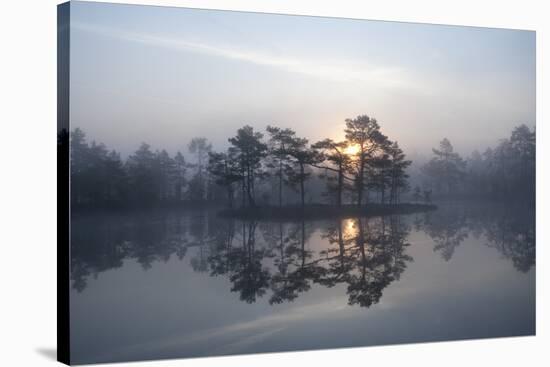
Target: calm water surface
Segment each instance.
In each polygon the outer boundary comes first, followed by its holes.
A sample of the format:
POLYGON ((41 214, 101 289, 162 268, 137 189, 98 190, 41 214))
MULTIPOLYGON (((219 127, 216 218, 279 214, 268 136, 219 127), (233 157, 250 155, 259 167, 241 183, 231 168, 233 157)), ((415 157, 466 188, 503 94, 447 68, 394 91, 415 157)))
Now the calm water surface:
POLYGON ((491 205, 451 204, 443 204, 434 212, 400 216, 286 223, 270 222, 247 222, 217 218, 213 211, 167 211, 113 214, 74 214, 72 219, 71 310, 71 356, 74 363, 85 363, 345 347, 508 336, 531 335, 535 334, 535 210, 491 205))

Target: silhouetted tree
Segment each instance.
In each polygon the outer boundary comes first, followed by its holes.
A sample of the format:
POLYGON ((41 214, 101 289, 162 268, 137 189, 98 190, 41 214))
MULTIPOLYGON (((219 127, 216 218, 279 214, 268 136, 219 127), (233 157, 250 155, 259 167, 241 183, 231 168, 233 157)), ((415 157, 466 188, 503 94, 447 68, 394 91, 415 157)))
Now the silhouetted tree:
POLYGON ((195 200, 205 200, 207 196, 206 188, 207 184, 205 174, 205 166, 207 162, 209 152, 211 151, 212 147, 206 138, 202 137, 194 137, 188 145, 189 152, 195 156, 195 163, 192 167, 196 168, 196 173, 189 183, 189 197, 195 200))
POLYGON ((360 207, 363 203, 364 192, 366 188, 365 177, 368 161, 376 152, 379 148, 381 143, 385 140, 385 136, 381 133, 377 120, 366 115, 361 115, 354 119, 346 119, 345 137, 350 145, 354 145, 358 147, 358 151, 355 155, 355 182, 357 194, 357 203, 360 207))
POLYGON ((386 138, 381 142, 379 153, 370 158, 368 162, 367 171, 370 177, 367 187, 376 190, 380 193, 380 204, 386 204, 386 191, 390 186, 392 182, 391 162, 389 152, 390 142, 386 138))
POLYGON ((293 187, 299 187, 301 207, 305 208, 305 183, 311 176, 310 166, 316 165, 322 161, 322 156, 314 149, 308 147, 308 140, 304 138, 295 137, 288 142, 287 153, 290 158, 290 163, 287 167, 286 172, 289 184, 293 187))
POLYGON ((84 132, 77 128, 71 134, 70 155, 71 153, 71 185, 72 205, 75 206, 83 205, 92 206, 111 204, 121 201, 125 197, 124 187, 126 176, 119 154, 115 151, 108 151, 105 145, 94 141, 90 144, 86 143, 86 138, 84 132))
POLYGON ((503 198, 508 201, 519 200, 533 204, 535 199, 535 165, 536 139, 535 129, 531 130, 525 125, 520 125, 512 131, 510 138, 501 140, 498 145, 493 148, 489 147, 481 154, 477 151, 472 152, 465 162, 454 152, 448 140, 443 141, 439 150, 434 150, 437 156, 424 166, 423 171, 440 192, 448 195, 456 194, 457 188, 462 185, 462 194, 488 198, 503 198))
POLYGON ((183 193, 184 187, 186 183, 186 176, 187 164, 183 155, 178 151, 174 159, 174 168, 175 190, 175 195, 177 200, 179 201, 183 200, 183 193))
POLYGON ((408 175, 406 172, 407 167, 411 165, 412 161, 405 159, 405 155, 397 142, 393 142, 387 149, 389 160, 390 193, 390 203, 395 204, 399 203, 400 199, 400 193, 403 191, 408 189, 408 175))
POLYGON ((127 201, 127 175, 122 161, 118 152, 111 150, 106 156, 104 164, 105 194, 106 195, 105 200, 113 204, 127 201))
POLYGON ((74 204, 81 204, 85 199, 85 192, 89 184, 87 180, 89 178, 88 174, 89 162, 88 164, 89 153, 89 149, 84 132, 81 129, 77 128, 70 133, 70 165, 71 187, 71 202, 74 204))
POLYGON ((490 147, 483 155, 476 150, 472 152, 470 156, 466 160, 466 165, 464 181, 466 192, 477 193, 481 195, 490 195, 490 183, 487 179, 487 172, 490 168, 487 161, 483 157, 492 154, 490 147))
POLYGON ((131 195, 133 202, 150 203, 156 201, 158 191, 155 185, 156 181, 155 172, 155 154, 150 150, 150 146, 143 142, 136 152, 128 158, 126 165, 129 177, 131 195))
POLYGON ((536 163, 535 159, 536 149, 536 136, 534 128, 532 131, 525 125, 520 125, 513 130, 510 139, 503 140, 496 148, 493 152, 491 165, 494 166, 494 174, 490 181, 495 182, 494 186, 494 190, 498 196, 517 197, 527 199, 530 203, 534 203, 535 193, 535 177, 536 163))
POLYGON ((267 155, 267 145, 262 142, 263 134, 254 131, 252 127, 247 125, 237 131, 237 135, 235 137, 228 139, 233 148, 232 152, 239 163, 240 175, 244 178, 241 182, 242 206, 246 206, 247 201, 249 206, 255 206, 255 184, 257 179, 264 177, 264 172, 262 169, 262 159, 267 155))
MULTIPOLYGON (((224 195, 231 207, 238 196, 236 185, 240 182, 240 197, 242 207, 255 207, 257 195, 263 204, 270 202, 269 193, 262 191, 262 180, 270 175, 267 167, 271 169, 277 179, 278 205, 283 206, 283 188, 285 183, 299 193, 301 206, 305 208, 306 196, 306 183, 316 170, 327 182, 327 195, 334 195, 336 204, 342 206, 344 193, 354 185, 358 204, 363 202, 364 191, 376 184, 381 190, 383 203, 385 193, 389 190, 391 202, 399 202, 399 193, 407 186, 405 169, 408 164, 401 149, 394 145, 381 133, 377 121, 366 116, 360 116, 353 120, 346 120, 346 141, 336 142, 327 138, 309 147, 307 139, 298 137, 293 130, 268 126, 269 147, 262 141, 263 135, 249 126, 239 129, 236 136, 228 139, 231 145, 224 153, 211 153, 211 144, 203 137, 192 139, 188 146, 189 152, 194 156, 190 165, 179 151, 173 158, 165 149, 152 151, 148 143, 144 143, 123 163, 117 151, 109 151, 103 143, 87 144, 84 132, 76 128, 71 134, 71 166, 72 202, 74 206, 127 205, 170 204, 186 200, 199 201, 209 200, 218 201, 224 195), (189 167, 193 167, 195 172, 190 179, 186 178, 189 167), (351 146, 360 148, 357 154, 348 153, 351 146)), ((318 180, 309 186, 316 196, 318 180)))
POLYGON ((176 166, 174 161, 168 154, 165 150, 160 151, 155 151, 155 171, 156 185, 158 189, 158 199, 162 201, 167 200, 173 196, 173 189, 175 185, 176 171, 176 166))
POLYGON ((349 154, 345 153, 349 143, 345 141, 339 142, 335 142, 331 139, 325 139, 314 144, 312 148, 320 151, 320 158, 329 162, 326 166, 318 167, 336 173, 336 184, 331 186, 329 177, 326 177, 329 182, 329 190, 336 192, 336 202, 338 206, 341 206, 345 180, 351 180, 347 175, 352 171, 352 160, 349 154))
POLYGON ((464 176, 465 163, 458 153, 454 152, 453 146, 447 138, 444 138, 440 143, 439 149, 432 149, 433 154, 435 155, 423 168, 424 173, 431 179, 438 191, 449 195, 454 193, 458 183, 464 176))
POLYGON ((215 182, 226 189, 227 201, 229 207, 233 209, 234 201, 234 184, 241 181, 244 181, 244 177, 240 168, 239 162, 236 158, 236 153, 235 149, 230 149, 225 153, 217 153, 209 152, 209 171, 212 176, 216 178, 215 182))
POLYGON ((278 181, 278 202, 279 206, 282 206, 283 200, 283 183, 285 180, 284 173, 289 162, 288 151, 289 147, 295 137, 295 132, 288 128, 284 129, 268 125, 267 130, 270 138, 268 143, 270 156, 273 158, 272 167, 276 170, 276 174, 278 181))

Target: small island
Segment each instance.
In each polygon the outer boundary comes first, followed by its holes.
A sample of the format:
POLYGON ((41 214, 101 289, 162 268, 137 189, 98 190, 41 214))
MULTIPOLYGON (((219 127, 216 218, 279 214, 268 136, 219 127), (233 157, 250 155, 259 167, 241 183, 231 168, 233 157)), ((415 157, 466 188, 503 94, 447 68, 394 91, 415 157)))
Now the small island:
POLYGON ((403 203, 391 205, 387 204, 372 203, 367 205, 359 206, 350 204, 337 206, 325 204, 315 204, 307 205, 303 207, 299 205, 281 206, 264 206, 229 209, 225 209, 218 212, 219 216, 227 218, 234 218, 248 220, 268 220, 279 221, 303 219, 313 220, 330 219, 339 219, 359 217, 365 217, 408 214, 422 212, 432 211, 437 209, 436 205, 429 204, 403 203))

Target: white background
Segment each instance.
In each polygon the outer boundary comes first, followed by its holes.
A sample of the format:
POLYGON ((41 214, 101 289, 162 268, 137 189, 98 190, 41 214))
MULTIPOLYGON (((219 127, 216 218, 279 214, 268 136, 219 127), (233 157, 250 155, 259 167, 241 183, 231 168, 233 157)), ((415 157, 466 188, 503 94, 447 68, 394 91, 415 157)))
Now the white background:
MULTIPOLYGON (((56 334, 56 21, 56 0, 2 0, 0 6, 0 259, 0 366, 38 366, 55 364, 56 334)), ((537 337, 529 337, 332 350, 317 352, 284 353, 249 356, 206 358, 116 365, 167 366, 279 366, 288 365, 341 366, 346 364, 419 366, 442 366, 486 365, 519 366, 546 365, 550 364, 548 257, 548 194, 541 189, 549 186, 548 174, 542 162, 549 162, 549 128, 545 127, 550 100, 549 64, 550 56, 550 11, 545 8, 545 1, 415 0, 390 1, 306 0, 202 0, 158 1, 118 1, 122 2, 329 16, 528 29, 537 31, 537 312, 537 337)))

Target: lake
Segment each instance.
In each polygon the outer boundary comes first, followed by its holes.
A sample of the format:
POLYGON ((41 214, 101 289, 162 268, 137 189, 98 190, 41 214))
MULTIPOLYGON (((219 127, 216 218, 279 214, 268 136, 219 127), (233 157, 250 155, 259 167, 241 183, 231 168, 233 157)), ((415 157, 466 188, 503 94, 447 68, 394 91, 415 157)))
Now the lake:
POLYGON ((535 209, 484 203, 444 203, 434 212, 382 217, 296 222, 254 222, 219 218, 213 210, 163 210, 115 213, 75 213, 72 217, 70 320, 71 324, 71 357, 73 364, 269 352, 528 335, 535 335, 535 209))

